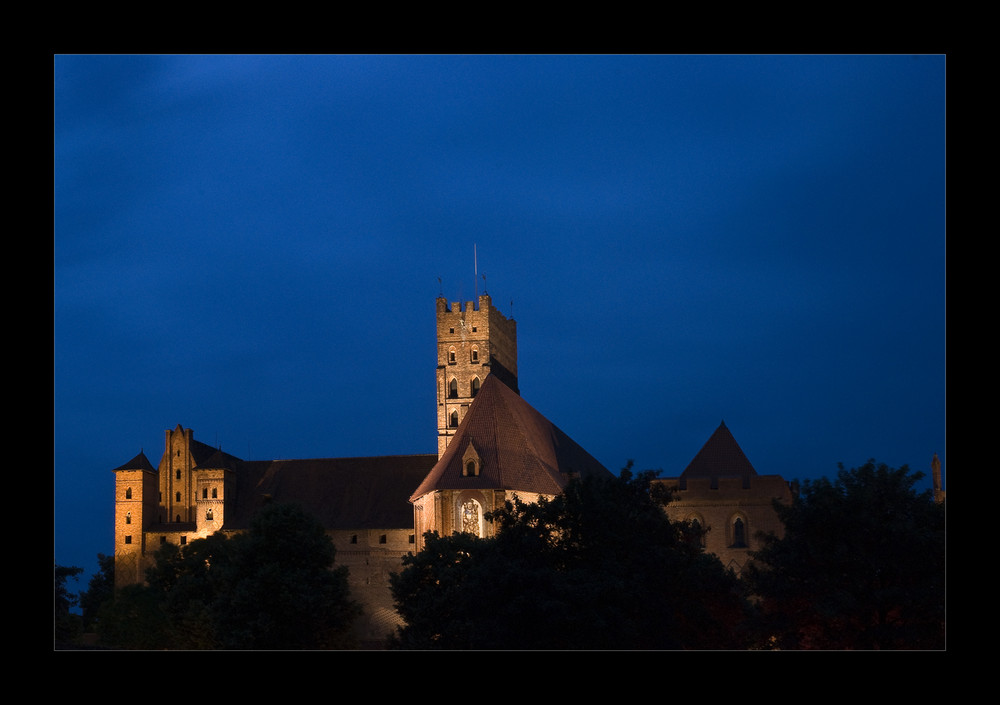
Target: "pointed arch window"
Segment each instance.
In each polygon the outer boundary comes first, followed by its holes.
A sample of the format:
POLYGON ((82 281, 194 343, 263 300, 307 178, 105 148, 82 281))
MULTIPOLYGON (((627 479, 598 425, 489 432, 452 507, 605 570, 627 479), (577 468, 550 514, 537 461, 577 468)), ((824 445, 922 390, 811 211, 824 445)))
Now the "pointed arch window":
POLYGON ((457 428, 458 424, 458 411, 453 411, 450 416, 450 422, 449 424, 451 428, 457 428))
POLYGON ((449 390, 448 397, 452 399, 458 398, 458 387, 457 378, 452 378, 449 385, 449 390))
POLYGON ((471 396, 476 397, 480 389, 481 385, 480 379, 477 377, 473 377, 471 384, 471 396))
POLYGON ((209 508, 206 513, 206 520, 213 520, 214 516, 213 509, 209 508))
POLYGON ((742 517, 737 516, 732 523, 732 543, 731 547, 736 548, 747 548, 746 537, 746 525, 742 517))
POLYGON ((475 477, 479 476, 481 468, 481 461, 475 446, 470 442, 463 456, 462 475, 468 477, 475 477))
POLYGON ((127 487, 125 493, 125 498, 127 499, 131 499, 132 497, 132 489, 131 487, 127 487))
POLYGON ((127 524, 131 524, 131 513, 130 511, 126 513, 125 522, 127 524))
POLYGON ((473 499, 469 499, 462 504, 461 509, 461 517, 462 531, 473 535, 479 537, 481 536, 481 525, 480 518, 482 513, 479 503, 473 499))

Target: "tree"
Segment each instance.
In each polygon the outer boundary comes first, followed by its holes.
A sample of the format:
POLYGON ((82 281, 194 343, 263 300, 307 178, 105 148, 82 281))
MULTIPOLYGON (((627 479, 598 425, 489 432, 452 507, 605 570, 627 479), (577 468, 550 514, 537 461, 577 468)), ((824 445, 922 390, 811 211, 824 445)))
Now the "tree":
POLYGON ((804 482, 790 506, 775 505, 785 528, 784 538, 768 537, 763 549, 753 554, 755 563, 746 574, 752 590, 760 597, 766 631, 780 648, 863 649, 935 649, 944 647, 945 569, 945 507, 934 502, 931 491, 916 493, 914 486, 924 475, 905 466, 896 469, 869 460, 864 466, 846 471, 841 464, 835 481, 824 479, 804 482))
POLYGON ((54 564, 54 639, 57 644, 68 642, 78 636, 81 630, 80 617, 70 612, 77 605, 78 599, 76 595, 70 593, 65 585, 68 579, 76 580, 83 571, 80 567, 67 567, 54 564))
POLYGON ((100 609, 106 603, 114 598, 114 556, 99 553, 97 557, 99 569, 89 580, 88 589, 80 593, 79 602, 82 613, 84 631, 94 631, 97 622, 100 609))
POLYGON ((146 572, 147 584, 119 592, 113 607, 102 613, 102 635, 122 646, 136 648, 227 649, 308 649, 343 648, 350 644, 350 628, 360 609, 350 597, 346 567, 334 568, 335 547, 320 523, 294 505, 271 504, 258 511, 246 533, 227 534, 219 532, 181 547, 167 543, 157 552, 155 565, 146 572), (142 630, 131 629, 131 623, 142 623, 142 630))
POLYGON ((445 537, 426 533, 424 551, 404 558, 404 569, 390 578, 396 606, 405 622, 393 642, 396 648, 492 649, 593 649, 726 648, 738 644, 738 630, 732 626, 746 615, 737 579, 691 537, 692 527, 668 520, 652 473, 632 474, 629 466, 617 477, 605 479, 573 479, 560 495, 531 504, 515 499, 487 517, 497 526, 494 538, 481 539, 463 533, 445 537))

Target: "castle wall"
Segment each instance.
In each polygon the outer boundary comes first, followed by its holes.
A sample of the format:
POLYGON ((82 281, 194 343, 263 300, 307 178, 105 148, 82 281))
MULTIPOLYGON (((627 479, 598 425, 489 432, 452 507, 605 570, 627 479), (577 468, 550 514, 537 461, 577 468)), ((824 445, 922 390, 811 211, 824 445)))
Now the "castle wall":
POLYGON ((746 487, 742 478, 702 478, 688 479, 683 483, 686 489, 678 489, 681 485, 678 477, 660 481, 676 490, 666 509, 668 516, 675 521, 697 521, 707 532, 704 538, 705 551, 716 555, 724 565, 739 574, 750 560, 750 553, 764 547, 760 532, 783 536, 783 527, 773 506, 773 500, 791 502, 791 492, 786 481, 779 476, 753 476, 746 487), (737 519, 742 523, 742 536, 737 529, 737 519))

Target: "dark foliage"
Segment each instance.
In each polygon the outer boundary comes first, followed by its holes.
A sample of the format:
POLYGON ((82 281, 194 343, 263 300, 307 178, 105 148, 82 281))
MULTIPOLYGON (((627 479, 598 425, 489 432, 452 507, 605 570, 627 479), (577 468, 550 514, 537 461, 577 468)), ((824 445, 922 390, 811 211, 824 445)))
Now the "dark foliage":
POLYGON ((97 557, 99 569, 90 579, 87 590, 80 593, 79 603, 82 613, 84 631, 95 631, 99 613, 102 606, 114 598, 114 556, 99 553, 97 557))
POLYGON ((57 645, 72 641, 81 633, 81 620, 79 616, 71 613, 71 609, 77 605, 78 599, 76 595, 69 592, 67 585, 67 580, 75 580, 84 570, 79 567, 67 567, 54 564, 54 641, 57 645))
POLYGON ((933 501, 932 492, 917 493, 913 486, 924 475, 910 472, 906 465, 896 469, 870 461, 860 468, 846 470, 841 466, 835 480, 806 481, 790 506, 776 506, 785 527, 784 539, 769 538, 764 548, 754 554, 756 564, 746 576, 753 591, 761 598, 764 634, 772 645, 782 648, 855 649, 936 649, 944 647, 945 603, 945 507, 933 501))
POLYGON ((573 480, 558 497, 533 503, 513 502, 489 516, 498 530, 493 538, 481 539, 460 533, 445 538, 429 532, 423 552, 404 559, 404 569, 391 577, 396 606, 406 623, 394 641, 396 648, 485 649, 673 649, 733 648, 741 645, 738 626, 746 615, 737 580, 714 556, 706 555, 691 534, 692 528, 667 519, 652 473, 633 474, 627 467, 618 478, 573 480))
POLYGON ((220 532, 180 547, 168 543, 158 551, 156 565, 147 572, 147 585, 120 591, 111 608, 102 613, 102 637, 106 643, 133 648, 214 649, 311 649, 344 648, 350 645, 349 630, 360 609, 350 598, 346 567, 334 568, 335 548, 321 525, 294 505, 273 504, 259 511, 248 532, 230 535, 220 532))

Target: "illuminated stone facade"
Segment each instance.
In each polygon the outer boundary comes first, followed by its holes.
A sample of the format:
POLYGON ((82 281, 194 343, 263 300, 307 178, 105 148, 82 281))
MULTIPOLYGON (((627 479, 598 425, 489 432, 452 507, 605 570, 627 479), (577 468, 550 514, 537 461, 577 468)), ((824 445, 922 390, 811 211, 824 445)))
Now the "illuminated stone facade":
MULTIPOLYGON (((488 537, 492 527, 483 517, 515 495, 527 502, 556 495, 572 477, 611 473, 518 395, 516 321, 503 315, 484 293, 476 302, 453 303, 437 298, 437 453, 403 456, 257 461, 243 460, 195 439, 192 430, 179 426, 166 432, 164 452, 156 469, 142 453, 115 470, 115 587, 142 582, 158 548, 167 543, 182 545, 217 531, 246 531, 255 510, 268 501, 297 503, 323 523, 337 548, 337 564, 348 566, 351 590, 365 610, 357 632, 362 644, 378 644, 398 623, 389 588, 389 577, 407 553, 419 551, 426 530, 445 535, 461 530, 488 537)), ((749 549, 735 545, 728 533, 741 517, 746 535, 776 527, 769 497, 781 494, 781 478, 755 477, 747 488, 722 473, 716 482, 685 470, 677 503, 670 508, 680 518, 695 518, 710 529, 705 547, 739 570, 749 549)))
POLYGON ((791 503, 792 491, 788 482, 778 475, 758 475, 727 427, 722 423, 679 477, 661 479, 663 483, 674 490, 673 499, 667 506, 668 515, 675 520, 694 521, 705 530, 704 545, 706 551, 715 554, 726 567, 739 574, 748 563, 750 552, 763 548, 760 532, 783 536, 783 527, 773 507, 773 500, 791 503))
POLYGON ((484 294, 475 302, 455 302, 450 304, 443 298, 438 298, 436 304, 437 326, 437 403, 438 455, 440 459, 489 373, 497 377, 517 393, 517 342, 516 321, 507 318, 493 305, 490 297, 484 294))

